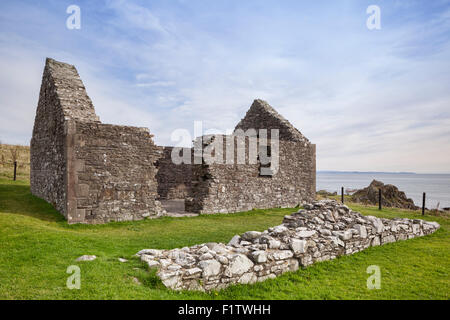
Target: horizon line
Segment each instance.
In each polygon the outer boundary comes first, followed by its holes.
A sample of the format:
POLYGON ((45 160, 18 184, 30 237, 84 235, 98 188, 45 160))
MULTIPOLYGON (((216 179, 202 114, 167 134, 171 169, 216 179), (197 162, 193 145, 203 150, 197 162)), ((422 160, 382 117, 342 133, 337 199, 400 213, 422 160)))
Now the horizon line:
POLYGON ((360 171, 354 170, 356 171, 350 170, 316 170, 317 173, 356 173, 375 174, 380 173, 384 174, 388 173, 389 174, 422 174, 449 175, 450 173, 450 172, 422 172, 402 171, 360 171))

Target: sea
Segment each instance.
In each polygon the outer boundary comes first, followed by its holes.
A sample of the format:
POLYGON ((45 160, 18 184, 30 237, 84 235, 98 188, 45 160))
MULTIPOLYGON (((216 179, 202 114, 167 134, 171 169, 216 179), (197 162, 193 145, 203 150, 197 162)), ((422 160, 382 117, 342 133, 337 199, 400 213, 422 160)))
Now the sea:
POLYGON ((345 172, 323 171, 318 171, 317 174, 316 186, 317 190, 325 190, 331 192, 337 192, 339 195, 343 186, 345 190, 353 190, 367 187, 374 178, 386 184, 392 184, 399 188, 400 191, 404 191, 407 197, 412 199, 417 206, 422 206, 422 201, 423 193, 426 192, 426 207, 430 209, 450 207, 450 174, 429 174, 407 173, 363 172, 345 172))

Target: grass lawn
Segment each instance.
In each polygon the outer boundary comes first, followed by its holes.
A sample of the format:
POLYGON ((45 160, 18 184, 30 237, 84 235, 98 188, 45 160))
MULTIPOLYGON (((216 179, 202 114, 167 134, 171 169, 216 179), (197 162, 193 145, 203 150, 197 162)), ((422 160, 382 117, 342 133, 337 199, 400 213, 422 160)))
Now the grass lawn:
MULTIPOLYGON (((341 257, 333 261, 322 262, 293 273, 287 273, 275 279, 252 285, 236 285, 219 292, 204 293, 198 292, 176 292, 166 289, 153 272, 148 272, 147 267, 133 255, 138 251, 145 248, 169 249, 207 242, 228 242, 232 236, 250 230, 262 230, 281 223, 284 215, 292 213, 295 209, 254 210, 246 213, 209 215, 190 218, 166 218, 133 222, 111 223, 104 225, 68 225, 63 218, 52 206, 30 194, 28 181, 11 181, 0 178, 0 299, 448 299, 450 288, 450 251, 449 218, 429 215, 425 216, 425 220, 436 221, 441 224, 441 229, 429 236, 367 249, 354 255, 341 257), (365 271, 369 265, 378 265, 381 270, 381 290, 367 290, 366 282, 369 275, 365 271), (78 265, 81 269, 81 290, 66 289, 67 268, 71 265, 78 265), (85 254, 97 255, 97 260, 89 262, 75 262, 76 258, 85 254), (126 263, 118 262, 119 257, 129 259, 126 263)), ((415 212, 396 209, 384 209, 380 212, 374 207, 350 205, 351 208, 362 213, 388 218, 397 217, 420 218, 419 212, 415 212)))

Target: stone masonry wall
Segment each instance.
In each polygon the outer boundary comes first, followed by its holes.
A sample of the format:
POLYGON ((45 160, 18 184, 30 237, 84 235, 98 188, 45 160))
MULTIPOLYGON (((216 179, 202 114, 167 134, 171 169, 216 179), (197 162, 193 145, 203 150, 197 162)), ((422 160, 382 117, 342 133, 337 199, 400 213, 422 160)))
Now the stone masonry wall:
MULTIPOLYGON (((192 164, 174 164, 171 158, 173 147, 162 147, 163 156, 158 161, 158 172, 156 176, 158 184, 158 193, 161 199, 185 199, 188 195, 190 193, 192 176, 192 164)), ((191 148, 185 148, 191 153, 191 148)))
POLYGON ((69 148, 69 152, 72 156, 69 160, 69 171, 74 173, 69 181, 69 188, 74 191, 69 197, 69 201, 76 209, 76 215, 68 222, 102 223, 112 221, 139 220, 148 217, 158 217, 164 213, 157 198, 157 187, 155 163, 161 154, 161 150, 153 142, 147 128, 141 128, 95 123, 75 122, 73 130, 69 135, 72 144, 69 148))
POLYGON ((264 100, 256 99, 253 103, 243 119, 236 125, 235 130, 242 129, 240 130, 246 131, 250 129, 267 129, 269 138, 271 129, 279 129, 279 139, 287 141, 296 141, 305 143, 309 143, 308 139, 300 133, 300 131, 290 124, 288 120, 281 115, 264 100))
POLYGON ((47 59, 43 74, 38 104, 30 147, 30 182, 32 194, 45 200, 50 203, 67 218, 67 199, 66 176, 67 172, 66 161, 66 141, 65 136, 67 129, 66 123, 68 119, 81 119, 85 121, 94 122, 98 121, 91 101, 87 95, 83 84, 75 68, 70 65, 58 62, 52 59, 47 59))
POLYGON ((256 208, 262 209, 280 207, 294 207, 305 202, 309 202, 315 200, 316 176, 315 145, 304 142, 279 140, 279 171, 272 176, 260 176, 260 163, 250 164, 248 160, 248 154, 249 138, 246 138, 246 145, 245 150, 246 160, 245 164, 237 164, 236 156, 238 147, 236 137, 234 145, 234 164, 225 164, 226 144, 226 137, 224 137, 224 157, 223 164, 194 164, 192 168, 192 180, 193 180, 191 197, 186 200, 186 210, 193 212, 208 213, 226 213, 246 211, 256 208))
POLYGON ((161 148, 154 144, 148 129, 105 124, 101 123, 95 113, 94 107, 74 66, 56 61, 52 59, 47 59, 44 71, 31 144, 31 190, 33 194, 53 204, 57 210, 65 216, 69 223, 101 223, 112 221, 134 220, 149 217, 157 217, 165 213, 158 200, 156 175, 157 171, 155 163, 161 155, 161 148))
POLYGON ((167 250, 144 249, 136 254, 150 267, 159 269, 157 274, 166 287, 176 290, 198 290, 205 291, 222 289, 232 284, 240 283, 245 284, 273 278, 288 271, 295 271, 300 267, 305 267, 317 262, 334 259, 340 256, 353 254, 372 246, 382 245, 401 240, 405 240, 430 234, 436 231, 440 226, 435 222, 429 222, 417 219, 382 219, 371 216, 364 216, 332 200, 322 200, 305 206, 297 212, 285 217, 283 223, 262 232, 250 231, 234 236, 227 245, 220 243, 207 243, 179 249, 167 250))

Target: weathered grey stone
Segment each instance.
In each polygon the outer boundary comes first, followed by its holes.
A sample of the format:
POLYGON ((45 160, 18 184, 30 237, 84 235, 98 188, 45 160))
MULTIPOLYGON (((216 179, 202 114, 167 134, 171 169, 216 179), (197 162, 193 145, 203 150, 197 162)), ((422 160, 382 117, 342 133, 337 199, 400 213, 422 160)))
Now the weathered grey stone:
POLYGON ((191 254, 181 251, 177 252, 178 253, 171 258, 174 259, 176 263, 182 266, 189 266, 193 265, 196 261, 196 260, 191 254))
POLYGON ((202 269, 195 267, 196 268, 191 268, 186 270, 185 273, 186 276, 191 277, 195 275, 198 275, 202 273, 203 272, 202 269))
POLYGON ((331 236, 332 234, 330 230, 328 229, 320 229, 319 231, 322 235, 327 236, 331 236))
POLYGON ((277 240, 273 239, 269 240, 268 248, 269 247, 271 249, 276 249, 280 248, 281 244, 281 242, 277 240))
POLYGON ((316 234, 317 232, 314 230, 304 230, 306 231, 301 231, 297 232, 296 236, 303 238, 308 238, 316 234))
POLYGON ((239 235, 235 235, 228 243, 229 246, 235 246, 239 245, 241 237, 239 235))
POLYGON ((140 251, 135 255, 141 256, 142 255, 149 255, 157 257, 161 256, 162 250, 152 249, 144 249, 140 251))
POLYGON ((290 250, 277 250, 271 253, 271 254, 274 260, 283 260, 288 259, 292 257, 293 257, 293 252, 290 250))
POLYGON ((198 251, 198 253, 203 254, 207 253, 209 252, 209 248, 206 246, 202 246, 198 251))
POLYGON ((377 233, 379 233, 383 231, 384 230, 384 226, 382 222, 379 218, 372 216, 366 216, 366 218, 375 228, 377 233))
POLYGON ((262 233, 257 231, 248 231, 243 234, 242 234, 241 238, 248 241, 252 241, 253 240, 260 237, 262 233))
POLYGON ((305 253, 307 249, 307 242, 306 240, 292 239, 290 241, 290 246, 295 255, 305 253))
POLYGON ((254 273, 250 272, 246 273, 245 273, 239 278, 238 283, 245 284, 253 283, 256 282, 257 277, 256 276, 254 273))
POLYGON ((96 259, 97 257, 94 255, 83 255, 76 259, 76 261, 92 261, 96 259))
POLYGON ((377 236, 373 238, 371 244, 373 246, 379 246, 380 244, 380 238, 381 237, 377 236))
POLYGON ((267 260, 267 254, 266 252, 262 250, 258 250, 251 253, 252 259, 255 263, 265 263, 267 260))
POLYGON ((228 265, 229 261, 227 260, 229 259, 224 256, 219 255, 218 257, 217 255, 217 259, 221 264, 228 265))
POLYGON ((209 260, 213 259, 212 253, 211 255, 209 252, 207 253, 202 254, 199 258, 199 260, 209 260))
POLYGON ((254 265, 252 261, 242 254, 237 254, 233 256, 229 262, 228 270, 233 276, 236 275, 241 275, 246 272, 250 270, 254 265))
POLYGON ((354 227, 358 232, 359 236, 364 239, 367 238, 367 228, 366 230, 365 226, 358 224, 357 223, 354 227))
POLYGON ((203 271, 203 277, 207 278, 213 276, 215 276, 219 274, 221 269, 221 265, 218 261, 214 260, 203 260, 205 261, 200 261, 198 265, 203 271))

